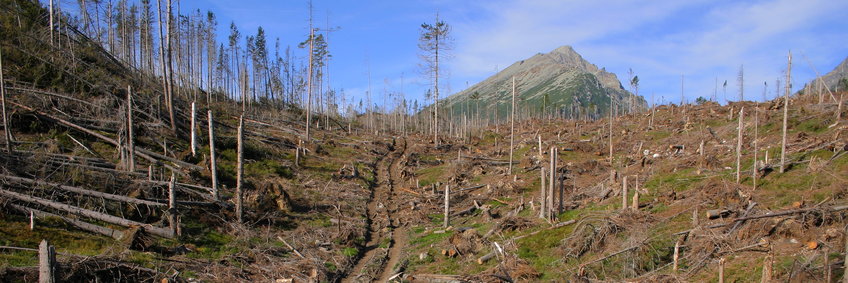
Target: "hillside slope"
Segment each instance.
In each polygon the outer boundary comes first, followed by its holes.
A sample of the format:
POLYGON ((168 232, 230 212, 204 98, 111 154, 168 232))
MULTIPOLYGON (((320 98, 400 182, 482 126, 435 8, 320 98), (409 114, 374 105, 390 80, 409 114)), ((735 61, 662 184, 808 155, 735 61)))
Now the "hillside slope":
POLYGON ((659 106, 654 113, 618 116, 610 133, 608 119, 593 121, 555 120, 550 122, 535 120, 517 122, 514 174, 507 175, 508 147, 502 141, 509 139, 509 130, 491 131, 461 149, 461 159, 455 151, 420 149, 410 160, 415 179, 408 183, 416 193, 403 194, 413 202, 441 201, 442 197, 436 187, 459 191, 451 196, 451 228, 443 229, 441 207, 419 208, 429 219, 410 228, 406 271, 414 281, 467 280, 474 282, 497 282, 506 279, 522 282, 625 282, 716 282, 720 262, 724 267, 725 282, 760 282, 764 267, 772 267, 771 280, 793 282, 824 282, 842 277, 848 178, 848 120, 835 120, 835 105, 810 103, 815 98, 801 95, 789 102, 786 173, 779 172, 783 112, 781 99, 764 103, 742 102, 722 106, 712 103, 695 106, 659 106), (540 219, 541 184, 550 183, 548 172, 542 182, 539 171, 550 172, 552 149, 558 152, 552 219, 540 219), (740 183, 736 183, 736 154, 739 113, 743 106, 740 183), (614 152, 612 158, 606 154, 611 134, 614 152), (675 246, 679 246, 677 271, 673 267, 675 246))

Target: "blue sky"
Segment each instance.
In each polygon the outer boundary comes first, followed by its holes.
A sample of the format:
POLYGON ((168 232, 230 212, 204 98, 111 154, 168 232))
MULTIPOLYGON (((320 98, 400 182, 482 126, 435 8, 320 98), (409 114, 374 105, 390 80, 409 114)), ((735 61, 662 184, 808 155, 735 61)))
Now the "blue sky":
MULTIPOLYGON (((626 83, 627 70, 631 68, 641 78, 640 94, 650 101, 653 92, 656 102, 680 102, 681 75, 685 76, 684 94, 689 102, 700 96, 709 97, 714 93, 716 77, 719 82, 717 99, 723 100, 722 83, 728 81, 727 98, 735 100, 738 92, 736 80, 740 65, 744 65, 746 99, 762 100, 763 82, 768 82, 768 99, 775 95, 775 79, 785 79, 787 51, 793 51, 793 91, 815 76, 810 64, 821 73, 826 73, 848 56, 848 21, 844 17, 848 9, 848 1, 819 0, 707 1, 628 1, 485 0, 481 1, 414 0, 392 1, 326 1, 314 0, 315 25, 321 27, 342 27, 329 35, 329 46, 332 56, 330 77, 333 88, 344 89, 348 96, 362 98, 368 87, 369 68, 374 102, 380 104, 384 93, 403 90, 408 98, 421 100, 430 83, 422 73, 417 45, 420 23, 433 22, 436 11, 453 29, 453 47, 444 63, 446 70, 442 93, 455 93, 482 80, 516 61, 566 45, 571 45, 587 60, 616 74, 626 83)), ((182 13, 191 9, 212 10, 218 15, 220 40, 225 40, 230 21, 234 21, 243 33, 254 34, 259 25, 266 29, 270 44, 278 36, 283 44, 294 46, 307 37, 308 1, 214 0, 183 0, 182 13)), ((296 50, 301 57, 305 52, 296 50)))

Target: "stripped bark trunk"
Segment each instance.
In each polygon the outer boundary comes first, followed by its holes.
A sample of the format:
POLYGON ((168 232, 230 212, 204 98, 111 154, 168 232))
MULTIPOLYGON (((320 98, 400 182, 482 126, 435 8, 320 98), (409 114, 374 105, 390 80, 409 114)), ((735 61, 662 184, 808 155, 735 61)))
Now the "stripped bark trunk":
POLYGON ((196 131, 197 127, 196 122, 196 103, 194 100, 191 104, 191 108, 190 127, 191 127, 190 134, 190 143, 191 148, 192 156, 196 156, 197 142, 197 135, 196 131))
POLYGON ((627 185, 628 175, 627 177, 626 175, 622 177, 622 208, 621 206, 622 211, 626 210, 628 206, 627 205, 627 200, 628 190, 627 185))
MULTIPOLYGON (((46 241, 48 240, 42 240, 39 246, 39 283, 51 283, 56 282, 55 273, 56 269, 55 248, 46 241)), ((52 15, 51 20, 52 22, 52 15)))
POLYGON ((164 204, 156 202, 145 200, 119 195, 112 194, 70 186, 55 183, 40 181, 22 177, 0 174, 0 177, 6 181, 18 182, 23 183, 31 184, 32 187, 36 187, 40 184, 43 184, 62 190, 105 199, 137 204, 152 206, 164 206, 164 204))
MULTIPOLYGON (((9 102, 13 105, 38 114, 56 121, 66 126, 90 135, 107 142, 115 146, 121 146, 121 143, 115 140, 105 136, 95 131, 93 131, 65 120, 27 106, 11 102, 9 102)), ((141 148, 137 148, 135 154, 154 163, 159 163, 161 159, 172 163, 178 167, 176 168, 167 164, 163 165, 171 170, 178 171, 177 168, 202 169, 202 167, 160 154, 141 148)))
POLYGON ((678 271, 679 261, 679 251, 681 239, 675 242, 675 244, 673 254, 673 266, 672 268, 674 272, 677 272, 678 271))
POLYGON ((449 222, 450 200, 450 189, 449 185, 446 185, 445 189, 444 206, 444 228, 446 229, 450 226, 449 222))
POLYGON ((540 212, 539 217, 544 219, 546 218, 547 200, 547 189, 545 181, 545 167, 541 165, 540 172, 541 172, 540 181, 541 185, 540 190, 540 212))
POLYGON ((153 225, 125 219, 107 214, 81 208, 40 198, 30 196, 6 190, 0 189, 0 195, 16 199, 27 202, 36 203, 51 208, 68 212, 74 214, 80 215, 112 224, 128 227, 133 225, 143 227, 148 232, 152 234, 168 238, 173 238, 173 235, 169 229, 162 228, 153 226, 153 225))
POLYGON ((169 197, 168 202, 168 215, 170 228, 173 235, 178 235, 179 224, 177 221, 177 206, 175 185, 176 179, 175 174, 172 172, 170 180, 168 186, 168 193, 169 197))
POLYGON ((547 216, 548 221, 554 217, 552 214, 554 201, 554 190, 556 183, 556 165, 555 160, 556 158, 554 152, 556 151, 556 147, 551 147, 550 156, 551 156, 550 163, 550 170, 548 184, 549 186, 547 196, 547 203, 548 201, 547 210, 548 208, 547 216))
POLYGON ((753 145, 754 149, 753 151, 754 155, 753 158, 752 175, 752 179, 753 189, 756 190, 757 186, 758 164, 758 120, 759 106, 757 105, 755 109, 754 116, 754 136, 753 145))
POLYGON ((217 201, 219 198, 217 174, 217 169, 215 148, 214 125, 212 110, 208 110, 208 130, 209 134, 210 156, 210 167, 212 183, 211 191, 213 200, 217 201))
POLYGON ((49 5, 48 9, 49 17, 49 26, 48 28, 50 37, 50 41, 51 47, 54 43, 54 17, 53 0, 49 0, 49 5))
POLYGON ((121 239, 123 236, 123 232, 118 230, 74 219, 69 218, 59 215, 38 210, 17 205, 11 204, 10 206, 15 209, 25 213, 29 212, 33 220, 34 216, 43 217, 53 217, 58 218, 82 230, 88 231, 117 239, 121 239))
POLYGON ((2 102, 2 109, 4 132, 6 144, 5 149, 7 153, 12 153, 12 139, 11 135, 10 126, 7 119, 6 106, 6 91, 5 82, 3 74, 2 54, 2 50, 0 50, 0 102, 2 102))
MULTIPOLYGON (((555 186, 559 188, 558 193, 558 199, 557 214, 561 214, 563 212, 564 198, 564 181, 559 183, 555 186)), ((553 151, 554 157, 554 164, 558 164, 558 149, 555 148, 554 153, 553 151)))
POLYGON ((784 173, 786 168, 785 164, 786 148, 787 126, 788 115, 789 99, 789 94, 791 90, 791 58, 792 60, 791 52, 789 52, 787 72, 785 92, 784 101, 784 111, 782 132, 781 155, 780 169, 780 173, 784 173))
POLYGON ((510 149, 509 164, 508 175, 512 175, 513 160, 514 134, 515 109, 515 78, 513 75, 512 82, 512 96, 511 119, 510 142, 510 149))
POLYGON ((739 112, 738 123, 737 145, 736 152, 736 182, 738 185, 741 181, 741 160, 742 138, 743 127, 744 113, 744 107, 742 107, 739 112))
POLYGON ((127 138, 128 160, 128 169, 131 173, 135 171, 135 160, 134 133, 133 129, 134 125, 133 118, 132 95, 132 90, 131 86, 128 86, 127 91, 127 138))
POLYGON ((762 283, 767 283, 772 282, 773 274, 773 252, 771 251, 770 250, 763 262, 763 266, 761 280, 762 283))
POLYGON ((243 151, 244 146, 243 135, 244 121, 243 114, 240 118, 239 123, 237 141, 237 172, 236 195, 236 211, 237 221, 242 224, 243 212, 243 190, 244 160, 243 151))

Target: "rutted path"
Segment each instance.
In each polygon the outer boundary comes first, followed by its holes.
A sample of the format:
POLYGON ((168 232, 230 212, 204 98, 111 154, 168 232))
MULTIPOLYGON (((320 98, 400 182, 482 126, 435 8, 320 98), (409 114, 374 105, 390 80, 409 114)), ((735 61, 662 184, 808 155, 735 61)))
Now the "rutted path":
POLYGON ((351 271, 341 282, 369 282, 373 281, 386 282, 393 275, 394 267, 399 261, 402 256, 402 249, 405 244, 405 229, 399 228, 403 224, 393 217, 399 206, 393 200, 395 180, 400 171, 398 165, 405 156, 407 148, 407 142, 403 139, 397 139, 389 153, 377 163, 376 185, 373 189, 367 205, 366 213, 368 218, 367 244, 361 257, 351 271))

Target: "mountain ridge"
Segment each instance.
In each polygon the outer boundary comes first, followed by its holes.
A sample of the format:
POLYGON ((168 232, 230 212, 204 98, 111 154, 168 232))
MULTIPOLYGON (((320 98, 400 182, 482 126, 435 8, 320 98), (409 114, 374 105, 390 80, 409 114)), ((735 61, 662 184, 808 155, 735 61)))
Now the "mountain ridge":
MULTIPOLYGON (((833 91, 837 89, 845 90, 848 86, 848 57, 847 57, 837 65, 829 72, 821 77, 821 81, 824 81, 824 86, 833 91), (839 83, 844 80, 847 81, 842 85, 839 83)), ((814 93, 818 92, 820 83, 818 78, 815 78, 806 84, 803 90, 808 93, 814 93)))
POLYGON ((472 111, 480 112, 499 117, 505 117, 511 103, 512 79, 515 76, 518 108, 527 110, 531 114, 550 113, 597 118, 608 113, 610 96, 620 110, 628 110, 632 104, 634 110, 646 107, 645 99, 632 94, 624 88, 616 75, 598 67, 585 59, 569 45, 564 45, 546 53, 537 53, 526 59, 518 61, 494 75, 464 90, 445 98, 440 106, 456 114, 471 111, 471 102, 478 108, 481 104, 485 109, 476 109, 472 111))

